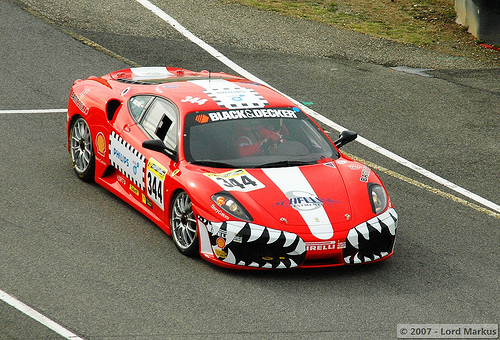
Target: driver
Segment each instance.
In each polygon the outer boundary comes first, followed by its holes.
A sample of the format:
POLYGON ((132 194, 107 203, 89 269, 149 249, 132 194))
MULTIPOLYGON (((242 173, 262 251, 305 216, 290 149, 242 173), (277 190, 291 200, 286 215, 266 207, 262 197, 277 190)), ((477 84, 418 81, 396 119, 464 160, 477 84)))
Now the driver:
POLYGON ((263 119, 256 122, 251 120, 245 121, 242 125, 235 129, 233 140, 240 156, 243 157, 267 154, 274 154, 278 145, 285 141, 284 137, 288 137, 289 133, 287 128, 283 124, 283 119, 263 119))

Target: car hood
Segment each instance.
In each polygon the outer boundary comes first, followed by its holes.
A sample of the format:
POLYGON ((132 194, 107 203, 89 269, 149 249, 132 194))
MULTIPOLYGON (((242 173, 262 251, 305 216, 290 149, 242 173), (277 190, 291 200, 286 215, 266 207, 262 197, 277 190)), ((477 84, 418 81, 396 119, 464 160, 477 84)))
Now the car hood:
MULTIPOLYGON (((342 158, 337 160, 324 163, 304 166, 255 169, 245 169, 213 171, 209 173, 202 170, 204 177, 210 177, 213 181, 221 186, 223 191, 228 191, 243 205, 253 218, 253 223, 301 234, 312 234, 316 239, 326 240, 332 238, 334 231, 341 231, 349 229, 353 226, 375 216, 372 212, 368 192, 368 182, 380 183, 378 177, 368 168, 357 162, 342 158)), ((209 185, 214 189, 220 191, 216 186, 209 185)))
POLYGON ((252 170, 248 171, 261 181, 266 188, 247 192, 248 196, 270 215, 283 224, 291 227, 307 225, 313 235, 320 239, 330 239, 333 235, 333 224, 345 223, 352 214, 351 205, 349 195, 340 172, 333 162, 308 166, 252 170))

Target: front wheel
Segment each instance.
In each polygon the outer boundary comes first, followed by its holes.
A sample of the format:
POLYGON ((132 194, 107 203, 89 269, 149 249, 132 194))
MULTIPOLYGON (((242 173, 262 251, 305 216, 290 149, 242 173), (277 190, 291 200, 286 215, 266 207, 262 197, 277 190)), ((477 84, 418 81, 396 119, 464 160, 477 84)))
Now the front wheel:
POLYGON ((171 225, 172 237, 177 248, 180 252, 187 256, 192 256, 198 253, 198 249, 199 245, 196 219, 193 212, 191 200, 186 192, 182 191, 176 194, 172 202, 171 209, 171 225))
POLYGON ((75 120, 71 126, 69 139, 71 159, 74 171, 82 181, 90 182, 94 179, 95 165, 95 157, 93 149, 91 133, 88 125, 84 118, 80 117, 75 120))

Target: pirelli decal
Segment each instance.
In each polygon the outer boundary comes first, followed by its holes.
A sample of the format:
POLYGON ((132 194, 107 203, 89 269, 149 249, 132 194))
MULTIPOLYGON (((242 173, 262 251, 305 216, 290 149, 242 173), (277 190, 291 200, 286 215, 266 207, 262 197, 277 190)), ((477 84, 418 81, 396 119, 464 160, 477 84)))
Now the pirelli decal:
POLYGON ((145 157, 132 146, 112 130, 109 140, 109 156, 111 165, 117 169, 133 182, 143 191, 145 187, 144 175, 145 173, 145 157))

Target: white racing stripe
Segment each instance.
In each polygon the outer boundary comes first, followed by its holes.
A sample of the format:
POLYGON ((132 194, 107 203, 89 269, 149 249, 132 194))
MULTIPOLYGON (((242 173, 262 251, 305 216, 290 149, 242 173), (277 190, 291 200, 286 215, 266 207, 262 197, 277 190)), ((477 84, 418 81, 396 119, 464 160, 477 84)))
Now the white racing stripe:
MULTIPOLYGON (((185 28, 177 21, 167 14, 162 10, 147 0, 135 0, 139 3, 169 24, 187 38, 202 48, 207 52, 227 66, 244 77, 253 81, 263 84, 272 88, 291 100, 305 112, 334 129, 340 132, 346 129, 318 113, 277 90, 268 84, 244 69, 226 57, 221 53, 197 37, 185 28)), ((447 187, 452 190, 461 194, 500 213, 500 205, 496 204, 453 183, 409 161, 358 135, 357 141, 369 148, 417 172, 422 175, 447 187)))
MULTIPOLYGON (((310 184, 298 167, 292 167, 288 168, 276 168, 262 169, 265 174, 273 181, 288 199, 301 201, 305 198, 312 198, 317 196, 310 184)), ((290 204, 292 208, 298 211, 313 235, 319 239, 330 239, 333 235, 334 231, 323 205, 310 205, 297 203, 299 204, 290 204)))
POLYGON ((85 340, 48 318, 32 308, 3 291, 0 289, 0 299, 25 314, 63 337, 67 339, 76 340, 85 340))

